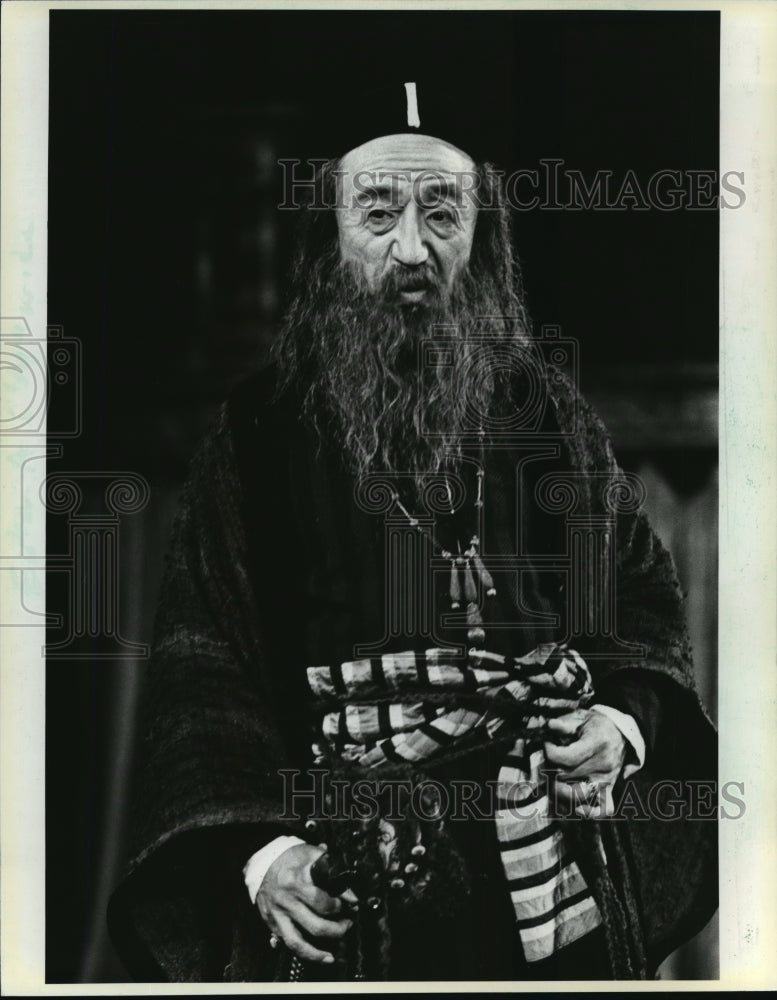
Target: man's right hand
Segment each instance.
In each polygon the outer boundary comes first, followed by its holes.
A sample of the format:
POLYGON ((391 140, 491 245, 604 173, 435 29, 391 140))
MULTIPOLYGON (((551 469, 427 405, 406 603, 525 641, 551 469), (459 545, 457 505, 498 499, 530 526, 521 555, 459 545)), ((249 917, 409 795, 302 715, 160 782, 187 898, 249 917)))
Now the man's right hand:
POLYGON ((351 889, 337 897, 331 896, 312 882, 311 866, 324 851, 324 847, 300 844, 289 848, 275 860, 265 874, 256 898, 256 904, 265 923, 295 955, 306 961, 330 964, 334 962, 334 954, 324 948, 330 948, 345 935, 353 924, 348 915, 349 906, 358 902, 351 889))

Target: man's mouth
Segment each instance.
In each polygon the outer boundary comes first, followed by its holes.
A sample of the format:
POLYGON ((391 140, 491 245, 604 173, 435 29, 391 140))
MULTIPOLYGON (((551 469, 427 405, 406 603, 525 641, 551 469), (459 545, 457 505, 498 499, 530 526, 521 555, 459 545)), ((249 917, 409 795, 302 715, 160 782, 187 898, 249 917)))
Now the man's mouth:
POLYGON ((427 268, 415 273, 392 273, 388 278, 386 284, 387 297, 404 306, 412 306, 429 302, 437 290, 437 277, 427 268))
POLYGON ((411 304, 421 302, 426 296, 428 292, 428 287, 421 288, 400 290, 400 296, 403 301, 411 304))
POLYGON ((400 301, 404 304, 410 305, 420 303, 428 299, 435 288, 434 282, 430 280, 428 276, 420 275, 414 276, 407 276, 398 284, 397 293, 400 301))

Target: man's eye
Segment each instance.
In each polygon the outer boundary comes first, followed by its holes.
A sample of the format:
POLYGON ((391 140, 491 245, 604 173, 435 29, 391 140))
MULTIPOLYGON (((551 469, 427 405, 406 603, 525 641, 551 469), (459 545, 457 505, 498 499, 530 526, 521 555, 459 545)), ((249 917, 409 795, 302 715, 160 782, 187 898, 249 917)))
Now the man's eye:
POLYGON ((372 209, 367 214, 367 219, 370 224, 377 227, 381 227, 389 224, 392 220, 393 216, 389 211, 382 209, 372 209))
POLYGON ((442 209, 438 209, 430 213, 428 217, 430 221, 439 224, 453 224, 455 221, 455 217, 451 211, 442 209))

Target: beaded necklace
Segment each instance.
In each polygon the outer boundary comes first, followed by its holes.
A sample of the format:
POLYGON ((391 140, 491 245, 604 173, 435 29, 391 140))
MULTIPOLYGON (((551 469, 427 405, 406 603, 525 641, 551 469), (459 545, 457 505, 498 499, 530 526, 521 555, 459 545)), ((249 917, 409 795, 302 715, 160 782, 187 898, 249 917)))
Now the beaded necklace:
MULTIPOLYGON (((473 567, 487 597, 492 598, 497 594, 491 574, 485 566, 480 555, 480 538, 476 533, 470 537, 468 546, 462 551, 461 543, 457 540, 457 554, 438 546, 433 535, 403 504, 397 490, 392 490, 392 497, 398 509, 403 513, 411 527, 428 534, 433 550, 437 550, 440 557, 450 562, 449 598, 452 611, 461 609, 463 599, 466 603, 467 640, 480 648, 485 641, 485 632, 478 599, 478 590, 473 573, 473 567)), ((483 507, 483 484, 484 474, 483 451, 483 431, 480 435, 481 447, 476 476, 477 492, 474 504, 475 512, 479 513, 483 507)), ((451 516, 455 515, 453 496, 448 477, 443 475, 451 516)))

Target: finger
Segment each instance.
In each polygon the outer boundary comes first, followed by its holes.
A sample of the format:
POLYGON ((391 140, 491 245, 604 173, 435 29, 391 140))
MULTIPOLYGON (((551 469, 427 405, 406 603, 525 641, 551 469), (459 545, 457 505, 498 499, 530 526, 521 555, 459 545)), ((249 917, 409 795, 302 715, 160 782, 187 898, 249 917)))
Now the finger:
POLYGON ((584 711, 576 711, 560 716, 549 719, 547 723, 547 730, 567 737, 576 735, 583 724, 586 720, 587 716, 584 711))
POLYGON ((358 898, 352 889, 349 889, 339 895, 339 899, 349 906, 358 908, 359 903, 358 898))
POLYGON ((560 767, 568 777, 577 770, 585 770, 590 778, 597 774, 606 775, 620 771, 625 754, 623 747, 592 736, 587 736, 566 747, 558 747, 549 743, 546 753, 547 760, 556 767, 560 767), (574 758, 579 754, 579 760, 574 758))
POLYGON ((578 740, 568 746, 561 746, 548 742, 544 744, 545 757, 549 763, 567 769, 578 767, 591 759, 598 749, 595 741, 585 735, 578 740))
POLYGON ((556 819, 561 820, 568 820, 576 818, 585 819, 590 818, 594 818, 591 811, 592 807, 582 804, 571 802, 566 802, 556 799, 553 806, 553 814, 556 819))
POLYGON ((583 802, 585 797, 577 783, 573 784, 560 781, 555 781, 553 787, 553 797, 556 802, 569 805, 574 806, 583 802))
POLYGON ((295 924, 287 917, 279 918, 279 935, 287 947, 296 955, 303 960, 317 963, 330 964, 334 963, 334 957, 331 953, 317 948, 312 944, 305 940, 295 924))
POLYGON ((556 780, 569 783, 588 781, 598 783, 611 780, 612 776, 611 770, 599 765, 599 755, 594 755, 576 767, 566 767, 555 773, 556 780))
POLYGON ((303 904, 299 904, 291 913, 294 921, 306 934, 315 939, 327 939, 336 940, 342 938, 352 926, 353 921, 347 918, 336 920, 328 920, 319 916, 303 904))
POLYGON ((570 805, 566 807, 561 818, 574 816, 581 819, 598 820, 608 817, 607 809, 601 805, 579 804, 574 807, 570 805))
POLYGON ((597 752, 577 767, 564 768, 558 772, 558 780, 571 781, 582 781, 587 779, 597 783, 614 781, 620 773, 620 762, 610 754, 597 752))
POLYGON ((344 910, 344 904, 340 899, 313 885, 301 885, 297 894, 297 898, 319 916, 324 917, 336 917, 344 910))
POLYGON ((554 789, 554 798, 558 806, 564 807, 564 815, 575 815, 589 818, 600 819, 614 814, 614 805, 613 782, 609 780, 596 780, 592 778, 583 781, 573 783, 557 782, 554 789))
POLYGON ((278 933, 278 918, 282 915, 286 908, 283 904, 286 900, 284 896, 270 898, 260 890, 256 898, 256 905, 262 919, 271 931, 278 933))
POLYGON ((603 796, 601 785, 588 780, 578 782, 569 782, 557 781, 554 786, 554 799, 558 808, 563 810, 563 815, 581 815, 586 814, 592 809, 598 809, 603 796))

